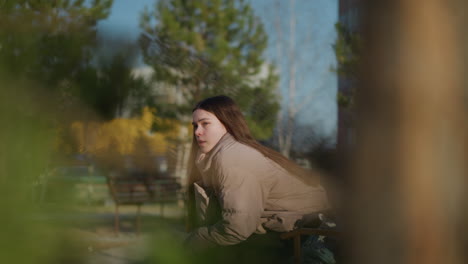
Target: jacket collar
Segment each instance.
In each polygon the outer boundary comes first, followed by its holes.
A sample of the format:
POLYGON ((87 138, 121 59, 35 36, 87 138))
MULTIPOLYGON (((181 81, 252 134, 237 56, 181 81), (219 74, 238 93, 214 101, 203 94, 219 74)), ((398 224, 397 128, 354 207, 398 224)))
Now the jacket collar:
POLYGON ((228 145, 236 141, 232 135, 228 133, 224 134, 226 135, 223 135, 216 145, 207 153, 203 153, 199 150, 198 150, 195 161, 198 168, 201 173, 203 174, 203 172, 207 170, 211 167, 211 163, 216 154, 222 150, 224 146, 228 145))

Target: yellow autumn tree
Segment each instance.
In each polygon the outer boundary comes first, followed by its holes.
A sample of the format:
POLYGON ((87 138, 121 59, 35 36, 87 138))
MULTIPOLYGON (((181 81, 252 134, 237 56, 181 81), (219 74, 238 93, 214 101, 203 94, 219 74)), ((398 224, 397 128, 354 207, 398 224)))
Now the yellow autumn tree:
MULTIPOLYGON (((77 121, 72 123, 70 127, 70 135, 67 139, 77 146, 76 152, 82 154, 88 154, 95 157, 107 167, 112 167, 116 169, 122 168, 127 165, 123 159, 125 157, 133 157, 133 161, 137 163, 132 165, 144 169, 153 170, 151 158, 157 155, 163 155, 167 152, 168 144, 167 139, 178 133, 181 126, 177 121, 161 118, 156 115, 156 109, 145 107, 142 111, 141 117, 133 118, 119 118, 106 122, 89 122, 77 121), (154 123, 172 128, 163 132, 152 132, 152 127, 154 123)), ((71 148, 63 140, 59 140, 66 150, 71 148)))

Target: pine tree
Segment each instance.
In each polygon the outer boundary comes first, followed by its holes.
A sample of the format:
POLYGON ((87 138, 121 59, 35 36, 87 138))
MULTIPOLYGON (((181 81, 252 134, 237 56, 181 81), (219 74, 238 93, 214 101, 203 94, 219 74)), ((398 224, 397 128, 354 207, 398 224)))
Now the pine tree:
POLYGON ((354 96, 359 74, 358 71, 362 53, 362 40, 359 32, 354 32, 341 23, 336 23, 335 27, 337 34, 337 38, 333 46, 337 62, 337 66, 334 70, 338 75, 347 80, 351 87, 349 89, 346 93, 339 91, 337 95, 338 106, 350 109, 354 107, 354 96))
POLYGON ((91 59, 91 49, 96 45, 96 25, 98 21, 107 17, 113 0, 95 0, 91 1, 77 0, 60 0, 52 1, 30 0, 20 0, 18 1, 3 1, 0 5, 0 43, 1 47, 0 54, 0 64, 5 65, 1 70, 7 73, 38 81, 43 81, 51 88, 59 88, 58 83, 64 83, 66 79, 70 79, 76 76, 82 67, 87 65, 91 59))
POLYGON ((162 111, 175 113, 178 118, 186 117, 191 113, 191 109, 196 102, 208 96, 223 94, 233 97, 244 112, 254 135, 260 139, 265 139, 271 136, 271 132, 275 123, 276 114, 279 108, 278 101, 274 93, 277 83, 277 77, 272 66, 268 66, 262 56, 267 44, 267 37, 262 24, 254 14, 252 8, 242 0, 235 1, 227 0, 207 0, 195 1, 173 0, 163 0, 157 2, 155 9, 151 11, 147 9, 142 15, 141 26, 144 32, 141 36, 140 41, 145 63, 152 66, 155 71, 154 80, 169 85, 175 89, 175 94, 182 98, 175 104, 161 104, 158 108, 162 111))
MULTIPOLYGON (((108 60, 98 58, 99 54, 97 50, 97 22, 106 18, 109 14, 113 0, 58 0, 52 1, 30 0, 0 1, 0 78, 25 79, 52 92, 58 99, 56 104, 58 112, 65 112, 69 114, 68 119, 82 119, 97 114, 100 118, 111 119, 122 114, 129 97, 140 99, 146 95, 141 93, 147 88, 142 80, 136 80, 131 74, 131 67, 136 54, 137 47, 129 43, 108 60), (79 106, 81 111, 76 111, 79 106)), ((135 109, 136 113, 142 109, 135 109)))

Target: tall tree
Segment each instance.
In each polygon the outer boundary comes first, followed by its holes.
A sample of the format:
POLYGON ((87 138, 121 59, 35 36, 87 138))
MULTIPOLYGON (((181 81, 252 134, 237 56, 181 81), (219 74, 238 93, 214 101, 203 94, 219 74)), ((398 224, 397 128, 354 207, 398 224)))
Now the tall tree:
POLYGON ((79 71, 91 58, 91 49, 96 43, 96 25, 98 21, 108 17, 113 0, 95 0, 91 1, 77 0, 62 0, 52 1, 30 0, 21 0, 19 1, 1 1, 0 6, 0 15, 1 27, 0 40, 1 46, 0 61, 9 66, 3 69, 13 74, 17 74, 37 80, 43 80, 50 84, 57 84, 68 78, 75 76, 79 71))
POLYGON ((94 89, 89 87, 89 81, 84 81, 92 71, 95 76, 98 70, 92 65, 96 55, 95 50, 97 43, 97 30, 96 25, 98 21, 106 18, 109 14, 113 0, 94 0, 90 1, 78 0, 62 0, 52 1, 30 0, 22 0, 18 1, 0 1, 0 75, 4 78, 32 80, 36 85, 45 87, 60 99, 57 105, 61 111, 65 109, 70 109, 83 99, 91 104, 91 108, 101 113, 100 109, 94 109, 92 100, 88 100, 86 89, 94 89))
POLYGON ((174 0, 160 0, 155 6, 154 10, 144 10, 141 21, 141 27, 144 32, 140 38, 145 62, 155 69, 154 80, 160 82, 171 85, 180 99, 177 105, 163 105, 159 107, 163 111, 172 111, 179 118, 187 117, 194 103, 205 97, 221 93, 231 96, 237 101, 244 112, 254 135, 260 139, 265 139, 271 136, 271 132, 275 122, 275 116, 278 109, 277 99, 273 91, 276 87, 277 79, 272 66, 268 66, 262 56, 267 44, 267 38, 263 26, 253 12, 251 7, 242 0, 233 1, 229 0, 206 0, 196 1, 174 0))
POLYGON ((79 73, 77 83, 79 87, 79 96, 83 102, 100 115, 100 117, 108 120, 117 117, 122 117, 127 111, 138 112, 142 110, 144 106, 143 104, 136 104, 132 101, 136 100, 141 101, 148 95, 144 92, 149 88, 142 78, 133 77, 132 71, 133 61, 136 54, 130 45, 121 50, 116 52, 110 59, 102 59, 94 65, 90 65, 79 73), (136 105, 139 109, 134 109, 136 105))
MULTIPOLYGON (((113 40, 123 45, 111 59, 101 59, 97 39, 97 22, 106 18, 109 14, 113 0, 60 0, 54 1, 23 0, 19 1, 0 1, 0 74, 28 79, 53 91, 60 97, 59 105, 61 111, 68 108, 76 112, 73 106, 85 104, 86 108, 97 114, 102 118, 109 119, 122 115, 125 105, 130 97, 142 97, 147 94, 142 93, 146 88, 144 82, 133 77, 131 72, 138 47, 134 44, 126 43, 124 39, 113 40)), ((84 116, 83 111, 79 111, 80 115, 84 116)))
POLYGON ((269 30, 274 47, 271 51, 281 79, 278 91, 282 96, 281 110, 278 114, 275 141, 280 152, 285 156, 289 157, 295 146, 293 140, 298 131, 298 117, 302 112, 306 112, 312 103, 316 102, 328 79, 329 72, 327 67, 322 67, 323 59, 327 58, 327 51, 323 48, 326 44, 321 43, 324 38, 319 36, 325 33, 328 38, 327 24, 323 24, 325 20, 317 16, 323 17, 323 9, 330 5, 327 0, 317 1, 276 0, 276 1, 264 1, 262 8, 265 18, 271 21, 269 30), (319 15, 316 10, 321 10, 319 15))
POLYGON ((337 66, 335 70, 340 77, 346 79, 350 84, 350 88, 345 92, 339 91, 337 95, 338 105, 341 107, 349 108, 353 107, 356 82, 358 81, 358 75, 359 65, 362 54, 362 39, 360 33, 351 30, 341 23, 336 23, 335 27, 337 34, 336 40, 333 46, 337 62, 337 66))

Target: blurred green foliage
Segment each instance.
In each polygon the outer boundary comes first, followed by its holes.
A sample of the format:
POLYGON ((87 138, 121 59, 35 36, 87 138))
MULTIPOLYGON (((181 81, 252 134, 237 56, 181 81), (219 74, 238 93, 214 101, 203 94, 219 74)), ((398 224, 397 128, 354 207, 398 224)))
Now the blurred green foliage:
POLYGON ((362 50, 362 39, 359 33, 352 31, 344 25, 339 22, 335 24, 335 29, 337 33, 337 38, 333 46, 338 64, 337 68, 335 69, 340 75, 352 78, 357 78, 359 72, 359 68, 358 66, 360 61, 362 50))
POLYGON ((144 32, 140 38, 140 43, 143 53, 145 63, 151 66, 155 72, 153 77, 155 81, 162 82, 172 86, 184 99, 174 104, 174 102, 162 103, 157 107, 162 113, 170 113, 179 117, 190 115, 195 103, 206 97, 223 94, 233 97, 244 112, 255 137, 259 139, 265 139, 270 137, 275 124, 276 114, 279 109, 278 99, 275 93, 277 86, 278 77, 274 72, 274 68, 266 63, 263 54, 267 44, 267 36, 261 22, 254 14, 249 4, 244 1, 218 0, 189 1, 171 0, 156 1, 154 10, 146 9, 142 15, 140 25, 144 32))
POLYGON ((96 43, 96 22, 109 16, 112 0, 97 0, 89 1, 77 0, 73 1, 67 0, 50 1, 32 0, 21 0, 17 1, 2 1, 0 8, 1 33, 0 38, 1 47, 0 54, 0 62, 9 66, 3 70, 9 73, 48 83, 47 88, 53 89, 64 88, 62 82, 67 79, 73 79, 82 69, 88 65, 92 57, 92 49, 96 43))
POLYGON ((0 219, 1 234, 0 239, 0 263, 83 263, 83 254, 87 248, 77 238, 69 234, 63 221, 53 221, 69 215, 67 193, 62 192, 61 198, 52 209, 39 203, 41 199, 41 187, 52 156, 58 124, 67 118, 61 112, 75 100, 77 94, 74 90, 80 73, 91 61, 91 49, 95 44, 96 22, 108 15, 112 1, 34 1, 0 1, 0 121, 2 125, 0 132, 0 184, 2 217, 0 219))
MULTIPOLYGON (((344 78, 354 86, 355 86, 358 79, 362 50, 362 39, 360 33, 352 31, 344 25, 339 22, 335 24, 335 29, 337 33, 337 38, 333 46, 337 63, 337 67, 333 69, 336 73, 344 78)), ((339 91, 337 94, 337 101, 339 106, 346 108, 352 108, 354 105, 354 101, 355 87, 351 87, 349 92, 345 93, 339 91)))
MULTIPOLYGON (((80 249, 80 243, 66 234, 61 223, 46 221, 52 212, 59 215, 67 214, 65 210, 47 210, 38 203, 40 196, 39 188, 42 175, 47 169, 53 146, 54 130, 52 124, 51 112, 47 108, 47 91, 39 88, 35 83, 23 81, 19 82, 2 79, 0 83, 0 119, 2 126, 0 133, 0 193, 2 193, 0 204, 2 215, 0 222, 1 233, 0 240, 0 263, 64 263, 80 263, 81 256, 77 255, 80 249), (36 91, 31 91, 30 86, 35 87, 36 91)), ((63 195, 56 208, 63 208, 67 203, 66 195, 63 195)))
POLYGON ((350 95, 345 95, 343 92, 339 91, 337 93, 337 102, 340 107, 343 107, 349 109, 353 108, 354 104, 354 91, 353 89, 350 93, 350 95))
POLYGON ((200 264, 217 263, 231 264, 244 263, 269 263, 273 264, 278 263, 293 263, 290 257, 292 253, 292 248, 288 251, 281 242, 278 237, 273 237, 269 235, 261 235, 256 237, 248 242, 244 242, 240 244, 228 246, 215 246, 197 245, 186 246, 181 243, 183 238, 177 232, 173 232, 169 226, 162 224, 160 230, 165 230, 152 234, 150 243, 151 247, 148 257, 148 263, 200 264))

